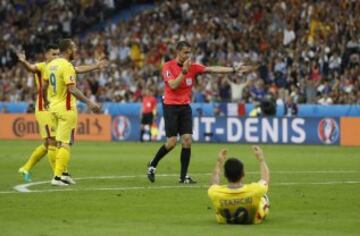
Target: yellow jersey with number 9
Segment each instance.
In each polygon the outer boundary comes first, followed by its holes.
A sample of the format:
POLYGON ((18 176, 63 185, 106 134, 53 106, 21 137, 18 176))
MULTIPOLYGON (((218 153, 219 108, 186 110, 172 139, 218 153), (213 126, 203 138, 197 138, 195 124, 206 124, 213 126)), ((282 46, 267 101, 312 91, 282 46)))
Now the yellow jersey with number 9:
POLYGON ((256 223, 260 222, 258 218, 258 210, 261 199, 266 193, 268 189, 267 183, 260 181, 257 183, 247 184, 239 188, 233 189, 230 188, 226 185, 212 185, 208 190, 208 194, 214 206, 216 213, 216 218, 218 223, 243 224, 249 224, 256 223))
POLYGON ((48 90, 50 105, 50 110, 71 110, 76 111, 76 98, 68 91, 67 86, 72 84, 76 86, 76 74, 74 66, 67 60, 63 58, 56 58, 46 65, 46 75, 43 80, 49 80, 49 92, 48 90))

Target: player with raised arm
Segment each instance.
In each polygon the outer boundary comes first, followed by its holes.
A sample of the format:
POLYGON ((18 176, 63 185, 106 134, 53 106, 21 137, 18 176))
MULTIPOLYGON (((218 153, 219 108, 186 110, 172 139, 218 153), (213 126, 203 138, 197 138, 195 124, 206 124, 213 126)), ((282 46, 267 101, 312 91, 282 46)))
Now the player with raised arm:
POLYGON ((77 49, 75 43, 69 39, 62 39, 59 45, 60 53, 60 57, 51 61, 51 62, 46 65, 46 75, 44 78, 43 94, 45 106, 49 106, 49 111, 55 127, 55 137, 57 144, 57 148, 55 162, 54 177, 51 182, 52 185, 61 186, 65 186, 71 183, 71 177, 69 180, 69 176, 63 175, 64 171, 67 170, 70 157, 70 146, 74 140, 75 130, 77 123, 77 117, 76 98, 87 104, 91 111, 96 112, 100 112, 100 106, 84 96, 82 92, 76 88, 76 74, 75 69, 71 62, 74 58, 77 49), (49 105, 48 95, 51 99, 50 107, 49 105))
MULTIPOLYGON (((18 172, 21 173, 25 182, 31 181, 31 174, 30 170, 47 154, 52 170, 55 167, 56 145, 54 134, 54 130, 49 112, 44 107, 44 103, 42 95, 43 81, 45 73, 46 64, 59 56, 59 49, 57 45, 53 44, 50 44, 45 47, 44 56, 45 61, 33 64, 27 61, 24 53, 20 52, 16 52, 19 61, 29 72, 33 73, 37 90, 37 94, 35 112, 35 116, 39 126, 40 135, 43 140, 43 144, 39 145, 32 153, 25 164, 20 168, 18 172)), ((107 61, 102 57, 96 64, 88 65, 83 65, 75 67, 75 71, 79 74, 91 72, 103 68, 107 66, 107 61)), ((66 171, 63 175, 69 175, 66 171)))
POLYGON ((151 182, 155 182, 155 173, 157 165, 162 158, 176 146, 178 135, 182 137, 182 147, 180 160, 181 164, 179 183, 195 183, 197 182, 187 175, 189 163, 190 163, 192 136, 192 111, 190 105, 192 88, 195 81, 196 75, 204 73, 233 73, 244 72, 254 69, 250 66, 237 65, 232 67, 214 66, 207 67, 203 65, 191 62, 191 45, 185 41, 179 41, 176 46, 176 58, 165 63, 162 68, 162 74, 165 84, 165 91, 163 103, 163 111, 165 123, 165 129, 167 138, 166 143, 162 145, 152 160, 148 163, 147 176, 151 182))
POLYGON ((45 109, 42 95, 43 79, 45 72, 46 64, 59 56, 59 50, 57 46, 53 44, 46 45, 46 48, 44 54, 45 61, 33 64, 32 64, 27 61, 24 53, 17 52, 17 56, 19 61, 23 64, 27 71, 34 73, 34 77, 35 83, 37 89, 37 93, 35 111, 35 116, 39 126, 40 135, 43 140, 43 144, 39 145, 32 153, 25 164, 20 168, 18 172, 22 174, 24 181, 27 182, 31 181, 31 175, 30 171, 36 164, 39 160, 40 161, 48 152, 49 162, 53 168, 54 167, 50 160, 55 158, 56 145, 53 136, 53 131, 50 116, 47 110, 45 109))
POLYGON ((213 174, 210 180, 210 187, 208 190, 208 194, 215 208, 216 219, 218 223, 241 224, 257 224, 263 222, 269 211, 269 200, 266 194, 268 190, 268 186, 270 181, 270 174, 262 149, 258 146, 253 146, 252 148, 256 158, 258 160, 260 167, 261 178, 257 183, 245 184, 242 182, 245 175, 243 163, 239 159, 233 158, 227 159, 227 149, 222 149, 220 150, 213 174), (225 185, 220 185, 221 171, 224 168, 224 174, 228 183, 225 185))

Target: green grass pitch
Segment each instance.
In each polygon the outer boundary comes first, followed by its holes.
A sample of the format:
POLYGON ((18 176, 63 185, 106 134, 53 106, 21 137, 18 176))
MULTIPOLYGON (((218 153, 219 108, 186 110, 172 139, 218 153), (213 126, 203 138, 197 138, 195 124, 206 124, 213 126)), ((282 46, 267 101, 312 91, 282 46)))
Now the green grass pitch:
POLYGON ((247 182, 255 181, 259 179, 258 165, 251 152, 250 145, 220 144, 193 144, 190 172, 200 183, 190 186, 183 186, 178 183, 180 145, 160 162, 157 171, 157 180, 153 185, 145 178, 146 165, 161 144, 157 143, 115 143, 79 142, 73 147, 70 168, 74 178, 78 178, 76 185, 64 188, 54 187, 39 181, 50 181, 51 171, 46 157, 33 170, 33 185, 27 188, 31 193, 22 193, 14 191, 14 186, 24 184, 17 171, 39 142, 31 141, 0 141, 0 235, 6 236, 31 235, 45 236, 62 235, 88 236, 93 235, 190 235, 312 235, 359 235, 360 217, 360 148, 317 146, 262 145, 272 174, 269 192, 271 205, 269 218, 262 225, 218 225, 215 221, 214 211, 207 195, 207 186, 219 149, 226 146, 229 150, 229 155, 241 158, 245 164, 247 182))

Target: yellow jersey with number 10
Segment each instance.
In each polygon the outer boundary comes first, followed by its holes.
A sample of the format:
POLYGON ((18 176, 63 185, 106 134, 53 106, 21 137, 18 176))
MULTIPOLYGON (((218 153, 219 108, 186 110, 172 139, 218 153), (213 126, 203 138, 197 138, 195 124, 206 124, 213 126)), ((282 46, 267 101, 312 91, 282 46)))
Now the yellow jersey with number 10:
POLYGON ((214 206, 216 213, 216 218, 218 223, 242 224, 246 224, 259 223, 261 219, 259 219, 258 212, 259 205, 263 196, 265 195, 268 189, 267 185, 264 181, 260 181, 257 183, 247 184, 239 188, 232 189, 225 185, 212 185, 208 190, 208 194, 214 206))
POLYGON ((67 86, 72 84, 76 85, 76 74, 74 66, 67 60, 63 58, 56 58, 46 65, 46 75, 43 80, 49 80, 49 89, 48 93, 50 104, 50 110, 63 110, 67 111, 71 110, 76 111, 76 98, 68 91, 67 86))

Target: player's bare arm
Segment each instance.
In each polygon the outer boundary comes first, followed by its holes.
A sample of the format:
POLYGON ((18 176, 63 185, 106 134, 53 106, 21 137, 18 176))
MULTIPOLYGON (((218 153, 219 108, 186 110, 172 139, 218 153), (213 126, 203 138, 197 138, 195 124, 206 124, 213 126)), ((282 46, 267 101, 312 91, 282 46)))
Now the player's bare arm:
POLYGON ((220 184, 221 172, 221 170, 227 157, 227 149, 221 149, 218 154, 218 158, 216 162, 214 170, 210 180, 210 185, 216 185, 220 184))
POLYGON ((216 73, 220 74, 239 73, 245 73, 254 70, 256 67, 248 65, 239 64, 237 65, 232 67, 214 66, 206 67, 204 71, 204 73, 216 73))
POLYGON ((69 92, 73 95, 79 100, 87 104, 87 105, 91 111, 95 113, 99 113, 101 109, 100 105, 97 105, 99 104, 93 102, 89 99, 78 89, 77 89, 75 85, 68 85, 67 88, 69 92))
POLYGON ((23 52, 16 52, 16 56, 17 55, 19 61, 23 64, 27 71, 34 73, 38 72, 38 70, 36 66, 36 65, 29 63, 26 59, 25 53, 23 52))
POLYGON ((173 89, 173 90, 178 88, 183 80, 184 80, 185 76, 187 73, 190 67, 191 63, 191 59, 189 58, 184 62, 182 71, 179 75, 175 80, 169 80, 168 83, 171 89, 173 89))
POLYGON ((77 74, 82 74, 98 70, 101 70, 107 67, 108 67, 109 63, 105 58, 103 58, 99 60, 98 59, 96 64, 88 65, 82 65, 75 67, 75 70, 77 74))
POLYGON ((263 151, 259 146, 253 146, 252 148, 256 158, 259 162, 260 166, 261 178, 261 180, 265 181, 268 185, 270 181, 270 172, 266 162, 265 159, 263 151))

